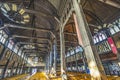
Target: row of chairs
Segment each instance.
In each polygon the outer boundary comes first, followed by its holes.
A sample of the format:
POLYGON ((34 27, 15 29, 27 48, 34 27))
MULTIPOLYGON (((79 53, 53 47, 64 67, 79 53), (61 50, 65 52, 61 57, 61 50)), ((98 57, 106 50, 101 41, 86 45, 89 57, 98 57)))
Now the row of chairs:
POLYGON ((67 72, 68 78, 70 80, 90 80, 91 78, 92 77, 88 74, 86 74, 75 72, 67 72))
POLYGON ((24 78, 29 74, 20 74, 22 75, 18 75, 13 77, 2 79, 5 80, 25 80, 22 78, 24 78))
MULTIPOLYGON (((67 72, 68 80, 91 80, 91 76, 88 74, 79 73, 75 72, 67 72)), ((44 72, 39 72, 35 74, 28 79, 30 80, 48 80, 44 72)), ((26 76, 28 75, 26 74, 22 74, 24 75, 19 75, 14 77, 5 79, 6 80, 24 80, 26 79, 21 79, 26 76)), ((48 75, 50 76, 50 80, 61 80, 60 72, 58 72, 56 73, 60 76, 56 77, 48 75)), ((108 80, 120 80, 120 77, 112 76, 107 76, 108 80)))
MULTIPOLYGON (((77 72, 67 72, 68 80, 91 80, 91 78, 90 74, 86 74, 77 72)), ((107 76, 107 79, 110 80, 120 80, 120 77, 116 76, 107 76)), ((59 77, 51 77, 50 80, 61 80, 60 73, 61 72, 57 72, 57 75, 59 75, 59 77)))

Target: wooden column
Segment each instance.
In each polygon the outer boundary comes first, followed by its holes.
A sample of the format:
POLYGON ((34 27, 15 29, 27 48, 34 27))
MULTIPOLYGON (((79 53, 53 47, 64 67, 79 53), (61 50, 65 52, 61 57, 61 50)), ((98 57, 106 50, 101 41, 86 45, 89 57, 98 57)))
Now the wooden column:
POLYGON ((15 63, 15 60, 12 64, 11 71, 10 72, 10 76, 13 76, 13 71, 15 63))
POLYGON ((65 43, 64 38, 64 34, 62 30, 62 27, 60 30, 60 52, 61 50, 60 54, 61 64, 61 73, 62 75, 65 70, 66 72, 66 68, 65 55, 65 45, 64 41, 65 43))
MULTIPOLYGON (((72 72, 73 71, 72 62, 70 62, 70 66, 72 72)), ((70 58, 70 61, 72 61, 71 56, 71 50, 69 50, 70 57, 69 55, 70 58)))
POLYGON ((22 59, 21 65, 19 69, 19 73, 20 75, 24 64, 24 59, 22 59))
POLYGON ((22 63, 23 59, 21 57, 19 64, 17 71, 17 75, 19 75, 21 67, 22 67, 22 63))
POLYGON ((52 50, 51 48, 50 55, 50 66, 49 69, 51 73, 52 67, 52 58, 53 58, 52 54, 52 50))
POLYGON ((79 44, 84 48, 86 59, 87 57, 88 68, 89 66, 91 77, 92 75, 92 80, 107 80, 106 76, 104 72, 104 69, 101 62, 98 54, 95 47, 94 47, 92 38, 89 27, 85 18, 85 16, 82 9, 81 5, 76 1, 78 0, 71 0, 73 1, 73 5, 75 13, 72 15, 74 15, 74 19, 77 31, 77 35, 80 35, 78 36, 79 44))
POLYGON ((56 57, 57 51, 56 47, 57 43, 55 38, 54 40, 54 47, 53 45, 54 49, 53 47, 54 51, 54 66, 53 64, 54 69, 55 73, 54 71, 56 77, 56 62, 57 58, 56 60, 57 55, 56 57))
POLYGON ((48 54, 48 70, 49 72, 47 73, 50 73, 50 54, 48 54))
POLYGON ((19 74, 18 73, 19 68, 20 64, 19 62, 16 67, 15 75, 19 74))
MULTIPOLYGON (((25 66, 27 63, 25 61, 24 63, 21 70, 21 74, 23 74, 23 70, 25 66)), ((27 73, 28 73, 28 72, 27 71, 27 73)))
POLYGON ((46 59, 45 64, 45 68, 47 74, 48 68, 48 55, 44 58, 46 59))
POLYGON ((11 60, 13 56, 12 52, 11 54, 10 52, 10 56, 8 60, 7 61, 2 73, 2 79, 5 78, 5 74, 7 69, 9 65, 9 63, 11 60))
POLYGON ((9 49, 4 47, 2 51, 0 56, 0 60, 2 60, 3 59, 5 55, 8 50, 9 49))
MULTIPOLYGON (((0 48, 0 61, 2 59, 5 53, 6 47, 4 46, 0 48)), ((0 45, 1 45, 1 44, 0 43, 0 45)))

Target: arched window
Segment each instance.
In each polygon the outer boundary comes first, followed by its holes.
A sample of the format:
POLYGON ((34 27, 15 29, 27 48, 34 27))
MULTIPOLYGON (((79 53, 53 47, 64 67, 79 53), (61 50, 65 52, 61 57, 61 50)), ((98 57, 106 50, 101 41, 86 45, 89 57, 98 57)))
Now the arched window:
POLYGON ((4 44, 8 36, 7 35, 3 30, 0 30, 0 42, 4 44))
POLYGON ((101 35, 103 40, 105 40, 107 38, 105 34, 103 32, 101 35))
POLYGON ((97 43, 95 35, 93 38, 94 44, 96 44, 97 43))
POLYGON ((114 25, 114 27, 113 27, 115 31, 115 32, 119 32, 120 30, 118 27, 119 26, 114 25))
POLYGON ((109 28, 111 35, 115 34, 115 30, 113 28, 109 28))
POLYGON ((104 40, 102 38, 102 34, 100 32, 98 35, 100 41, 104 40))
POLYGON ((22 49, 20 49, 18 53, 19 57, 21 55, 22 51, 22 49))
POLYGON ((12 50, 14 43, 12 40, 9 40, 8 45, 7 47, 12 50))
POLYGON ((17 53, 19 48, 16 44, 13 51, 16 53, 17 53))

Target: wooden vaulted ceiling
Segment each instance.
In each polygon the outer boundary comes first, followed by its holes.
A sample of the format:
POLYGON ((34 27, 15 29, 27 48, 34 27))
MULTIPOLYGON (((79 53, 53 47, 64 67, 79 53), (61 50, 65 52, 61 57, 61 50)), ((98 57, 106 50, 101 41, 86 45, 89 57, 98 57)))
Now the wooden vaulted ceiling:
POLYGON ((23 46, 29 44, 31 44, 36 47, 35 48, 34 50, 29 50, 28 49, 27 54, 38 53, 37 56, 41 56, 42 53, 44 57, 48 52, 50 49, 50 44, 53 38, 52 33, 53 35, 56 29, 57 23, 57 22, 54 18, 54 17, 58 18, 57 11, 55 7, 47 0, 2 0, 3 1, 0 1, 1 5, 3 3, 12 3, 14 4, 21 5, 21 8, 24 8, 27 14, 28 13, 30 16, 30 22, 26 24, 18 24, 11 21, 7 19, 1 14, 3 21, 4 19, 5 24, 9 24, 6 26, 12 26, 10 27, 4 28, 4 29, 8 34, 14 41, 14 42, 19 43, 19 46, 23 46))
MULTIPOLYGON (((4 29, 13 39, 16 43, 20 42, 20 46, 25 46, 23 45, 31 43, 36 47, 35 50, 39 52, 37 53, 44 54, 46 54, 49 50, 50 46, 50 42, 51 42, 53 38, 51 34, 51 32, 56 35, 58 36, 57 47, 58 51, 60 51, 60 47, 59 32, 56 31, 57 27, 57 22, 54 17, 58 18, 58 20, 60 16, 57 14, 59 11, 59 6, 61 6, 63 5, 60 5, 60 1, 64 1, 62 0, 61 0, 54 2, 47 0, 1 0, 0 3, 6 3, 4 2, 10 3, 14 3, 20 5, 22 5, 22 8, 25 8, 27 13, 30 15, 30 22, 26 24, 18 24, 11 22, 7 19, 4 18, 6 17, 2 17, 6 24, 10 24, 11 27, 4 28, 4 29), (18 25, 17 26, 17 27, 14 26, 18 25)), ((81 0, 81 3, 80 3, 82 6, 87 20, 92 33, 93 34, 94 34, 93 30, 99 25, 104 25, 102 24, 107 23, 111 22, 118 17, 120 17, 120 9, 106 4, 101 2, 98 0, 81 0), (93 25, 95 26, 91 26, 91 24, 93 25)), ((64 31, 65 35, 65 41, 66 49, 70 48, 69 47, 78 45, 77 37, 74 22, 72 15, 70 19, 68 22, 65 27, 64 31)), ((118 0, 111 0, 118 3, 120 3, 120 1, 118 0)), ((30 49, 28 53, 33 52, 30 49)), ((1 16, 3 15, 1 14, 0 14, 1 16)), ((46 55, 42 55, 44 56, 46 55)))

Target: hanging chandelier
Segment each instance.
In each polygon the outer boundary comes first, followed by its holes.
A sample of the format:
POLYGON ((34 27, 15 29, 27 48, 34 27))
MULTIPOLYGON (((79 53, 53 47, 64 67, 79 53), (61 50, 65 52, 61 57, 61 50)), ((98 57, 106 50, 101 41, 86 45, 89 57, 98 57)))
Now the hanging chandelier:
POLYGON ((31 45, 24 45, 24 48, 27 49, 34 49, 36 47, 34 46, 30 44, 31 45))
POLYGON ((30 21, 30 15, 27 13, 26 13, 24 9, 19 6, 15 4, 9 3, 2 3, 1 8, 0 9, 3 15, 7 18, 13 22, 23 24, 29 23, 30 21))

